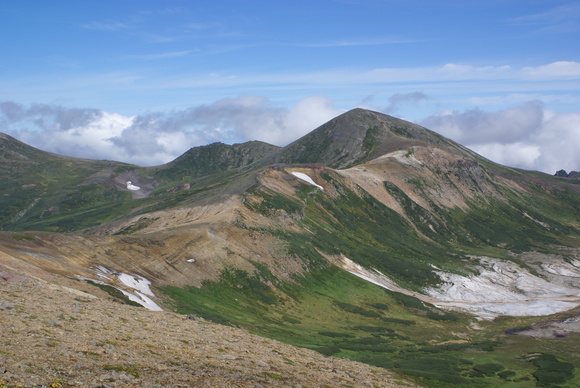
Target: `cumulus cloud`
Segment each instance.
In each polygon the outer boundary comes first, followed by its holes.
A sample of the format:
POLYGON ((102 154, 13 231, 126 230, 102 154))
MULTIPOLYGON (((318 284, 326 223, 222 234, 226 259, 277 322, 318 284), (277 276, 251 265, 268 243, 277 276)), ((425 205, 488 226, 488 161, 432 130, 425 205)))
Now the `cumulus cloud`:
POLYGON ((98 159, 110 159, 119 160, 114 157, 122 151, 114 148, 107 139, 115 135, 121 130, 131 124, 132 118, 116 114, 111 114, 94 109, 67 108, 60 106, 41 104, 34 104, 28 107, 12 102, 2 102, 0 106, 0 130, 9 134, 28 144, 44 150, 64 155, 98 159))
POLYGON ((448 111, 428 117, 421 124, 458 142, 494 161, 509 166, 537 170, 552 174, 561 169, 580 171, 580 155, 577 151, 580 147, 580 113, 557 113, 545 108, 541 102, 528 102, 512 108, 493 112, 472 109, 461 112, 448 111))
POLYGON ((497 161, 504 165, 511 166, 533 166, 541 155, 541 151, 539 145, 527 144, 523 142, 518 142, 505 144, 493 142, 495 143, 488 143, 470 146, 472 150, 480 154, 485 156, 491 160, 497 161))
POLYGON ((251 140, 259 140, 282 146, 304 135, 342 112, 334 109, 332 102, 325 96, 312 96, 304 99, 291 109, 274 106, 268 99, 258 96, 244 96, 236 98, 228 98, 206 105, 168 112, 151 112, 132 117, 90 109, 75 109, 49 105, 33 105, 28 107, 12 102, 0 103, 0 130, 38 148, 63 155, 95 159, 109 159, 143 165, 153 165, 165 163, 174 159, 192 147, 219 141, 229 144, 251 140))
POLYGON ((515 142, 538 131, 541 126, 543 111, 543 105, 539 102, 529 102, 515 108, 491 112, 487 112, 476 108, 465 111, 461 113, 453 112, 432 116, 423 121, 425 125, 463 144, 480 144, 489 143, 491 138, 495 142, 506 143, 515 142))

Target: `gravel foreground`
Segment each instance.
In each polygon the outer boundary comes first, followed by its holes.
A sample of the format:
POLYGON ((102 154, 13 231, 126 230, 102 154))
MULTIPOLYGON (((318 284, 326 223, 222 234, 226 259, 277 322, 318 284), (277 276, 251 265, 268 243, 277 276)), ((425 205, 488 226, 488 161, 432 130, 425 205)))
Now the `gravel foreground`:
POLYGON ((60 284, 70 285, 77 282, 79 287, 72 288, 37 278, 20 275, 0 267, 0 387, 231 387, 414 387, 385 370, 351 361, 325 357, 313 351, 299 348, 250 334, 240 329, 215 324, 198 318, 166 312, 150 312, 143 308, 128 306, 78 290, 89 286, 82 282, 68 279, 60 284))

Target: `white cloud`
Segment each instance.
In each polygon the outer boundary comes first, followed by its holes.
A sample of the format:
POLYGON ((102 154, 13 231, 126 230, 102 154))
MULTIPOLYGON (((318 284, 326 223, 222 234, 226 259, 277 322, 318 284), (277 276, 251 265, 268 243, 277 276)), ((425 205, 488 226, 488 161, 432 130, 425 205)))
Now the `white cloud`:
POLYGON ((0 122, 7 133, 37 148, 64 155, 84 158, 116 160, 141 165, 156 165, 171 161, 192 147, 219 141, 229 143, 259 140, 278 145, 285 145, 309 132, 342 112, 334 109, 330 100, 323 96, 306 97, 290 110, 273 106, 268 99, 258 96, 242 96, 234 99, 230 98, 219 100, 209 105, 193 107, 166 113, 149 113, 131 117, 89 109, 71 109, 58 106, 38 105, 27 107, 11 102, 0 103, 0 122))
POLYGON ((526 77, 537 79, 571 78, 575 78, 580 77, 580 63, 568 61, 560 61, 536 67, 524 67, 521 73, 526 77))
POLYGON ((337 47, 360 46, 366 46, 387 45, 417 42, 417 40, 405 39, 398 38, 394 37, 380 37, 378 38, 374 38, 354 40, 345 40, 335 41, 316 43, 309 43, 299 44, 299 46, 308 47, 337 47))
POLYGON ((451 79, 467 79, 504 78, 512 69, 510 66, 506 65, 494 67, 495 66, 487 66, 479 67, 449 63, 441 67, 438 71, 443 77, 451 79))
POLYGON ((156 54, 136 55, 126 57, 132 59, 153 60, 171 58, 186 56, 190 54, 200 50, 183 50, 181 51, 177 51, 160 53, 156 54))
POLYGON ((489 143, 471 146, 470 148, 474 151, 500 164, 510 166, 534 166, 541 155, 541 151, 539 145, 527 144, 519 142, 505 144, 497 143, 489 143))
POLYGON ((437 67, 411 68, 379 68, 371 70, 358 76, 357 80, 368 82, 423 82, 446 81, 459 81, 487 79, 492 79, 501 80, 513 77, 517 74, 517 70, 508 65, 496 66, 482 66, 480 67, 474 66, 450 63, 437 67))
POLYGON ((543 105, 539 102, 529 102, 518 107, 492 112, 488 112, 478 109, 470 109, 461 113, 455 112, 444 115, 431 116, 422 122, 426 126, 465 145, 484 144, 494 142, 499 142, 503 144, 517 141, 532 134, 540 129, 543 112, 543 105))
MULTIPOLYGON (((253 94, 258 95, 268 95, 272 101, 298 101, 306 95, 325 94, 346 108, 352 108, 365 97, 372 94, 384 99, 386 95, 396 93, 423 92, 435 101, 441 101, 448 106, 457 107, 475 96, 529 95, 531 100, 536 96, 546 102, 543 97, 550 95, 573 96, 577 98, 580 91, 580 62, 558 61, 525 68, 505 65, 495 66, 472 66, 452 63, 425 67, 379 67, 368 70, 357 68, 335 68, 322 71, 300 72, 276 71, 259 73, 235 72, 225 69, 212 69, 196 71, 188 65, 186 70, 160 73, 150 72, 144 68, 135 68, 106 73, 90 74, 76 73, 65 78, 42 75, 18 78, 0 74, 3 95, 31 103, 30 96, 43 101, 55 101, 93 106, 97 105, 106 111, 133 114, 140 108, 156 110, 172 107, 184 108, 184 100, 194 104, 201 104, 221 99, 225 95, 253 94)), ((185 58, 195 53, 195 47, 188 50, 162 51, 142 55, 140 59, 152 60, 151 65, 169 59, 185 58)), ((553 104, 561 109, 571 109, 563 106, 571 102, 554 99, 553 104)), ((384 102, 377 107, 383 110, 384 102)))
POLYGON ((514 167, 537 170, 552 174, 561 169, 579 171, 580 165, 580 113, 557 113, 545 108, 540 102, 529 102, 512 108, 493 112, 488 112, 477 109, 468 110, 461 112, 448 111, 442 114, 430 116, 421 124, 456 141, 498 163, 514 167))
POLYGON ((308 133, 317 127, 323 124, 343 112, 335 109, 331 100, 324 96, 312 96, 306 98, 301 101, 289 112, 284 121, 284 125, 279 134, 279 139, 273 142, 276 144, 284 145, 308 133))
POLYGON ((580 171, 580 136, 580 113, 575 113, 559 114, 546 109, 543 122, 543 130, 538 134, 536 142, 540 145, 543 152, 537 163, 538 168, 544 167, 548 169, 547 172, 554 172, 561 169, 580 171))

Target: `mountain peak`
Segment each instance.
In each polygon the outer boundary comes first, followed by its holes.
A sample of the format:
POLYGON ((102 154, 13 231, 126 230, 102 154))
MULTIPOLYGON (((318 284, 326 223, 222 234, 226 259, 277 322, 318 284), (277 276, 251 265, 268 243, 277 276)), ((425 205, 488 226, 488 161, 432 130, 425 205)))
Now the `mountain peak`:
POLYGON ((384 114, 360 108, 355 108, 329 121, 308 134, 285 147, 279 155, 279 161, 283 163, 321 163, 333 168, 347 168, 373 159, 387 153, 402 149, 407 149, 415 145, 432 145, 441 147, 458 149, 457 145, 451 141, 421 126, 384 114))
POLYGON ((261 160, 277 151, 279 147, 258 141, 249 141, 244 143, 229 145, 219 142, 192 148, 173 161, 165 165, 159 167, 159 175, 169 179, 174 179, 178 180, 187 178, 193 179, 209 175, 241 168, 251 165, 256 162, 261 160))

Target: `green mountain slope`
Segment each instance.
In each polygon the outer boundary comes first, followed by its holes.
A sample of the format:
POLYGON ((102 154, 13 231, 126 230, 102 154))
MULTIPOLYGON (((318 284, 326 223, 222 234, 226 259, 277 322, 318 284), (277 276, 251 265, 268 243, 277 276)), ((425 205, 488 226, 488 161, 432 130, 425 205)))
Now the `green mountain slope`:
POLYGON ((155 177, 158 179, 169 181, 190 181, 197 178, 228 171, 245 168, 252 165, 275 153, 280 147, 257 141, 253 141, 240 144, 228 145, 221 143, 216 143, 205 146, 197 147, 191 149, 173 161, 156 169, 155 177))
POLYGON ((12 166, 37 166, 40 174, 23 167, 6 169, 4 181, 9 194, 44 181, 43 192, 35 185, 31 202, 2 199, 15 206, 9 211, 0 236, 0 249, 42 268, 70 276, 102 279, 106 275, 108 284, 131 291, 112 274, 129 273, 148 278, 155 288, 158 304, 181 313, 197 315, 329 355, 348 358, 402 372, 426 386, 574 386, 579 383, 578 332, 580 261, 580 187, 578 181, 500 166, 443 137, 417 125, 374 112, 356 109, 336 118, 282 149, 256 141, 232 146, 217 143, 192 149, 170 164, 149 168, 60 157, 8 142, 3 163, 12 166), (70 234, 38 233, 33 230, 66 231, 70 234), (128 179, 141 190, 127 190, 128 179))
POLYGON ((279 162, 294 164, 299 163, 318 163, 334 168, 342 169, 366 162, 384 154, 402 149, 407 149, 415 145, 429 145, 451 149, 462 152, 466 151, 452 141, 422 127, 387 115, 362 109, 354 109, 332 120, 287 146, 280 153, 278 157, 279 162))
POLYGON ((65 232, 80 230, 121 219, 145 206, 149 211, 172 207, 184 202, 188 204, 214 197, 216 193, 226 195, 242 191, 250 184, 245 183, 248 170, 255 169, 264 158, 276 152, 280 148, 261 142, 248 142, 243 144, 229 145, 218 143, 192 149, 170 163, 158 167, 144 168, 123 163, 72 158, 51 154, 26 145, 6 135, 2 135, 0 142, 2 172, 0 172, 2 195, 0 202, 2 209, 0 215, 0 228, 4 230, 39 230, 65 232), (141 189, 137 191, 128 190, 127 181, 141 189), (240 182, 227 185, 235 177, 240 182))
POLYGON ((62 230, 70 230, 66 226, 58 227, 58 223, 70 215, 77 217, 87 217, 87 211, 97 211, 94 222, 101 222, 111 210, 102 209, 107 207, 114 208, 122 200, 131 196, 115 187, 114 178, 123 172, 136 168, 128 164, 109 161, 98 161, 65 157, 42 151, 29 146, 7 135, 0 134, 0 192, 0 228, 5 230, 30 228, 35 229, 35 224, 43 225, 42 220, 55 219, 54 223, 48 222, 47 229, 62 230))
MULTIPOLYGON (((430 199, 429 208, 420 206, 393 182, 379 182, 402 209, 400 214, 357 186, 353 188, 339 172, 324 169, 317 174, 317 184, 324 186, 324 191, 305 183, 299 183, 293 195, 282 195, 269 180, 245 198, 245 206, 253 212, 286 222, 254 227, 249 223, 238 223, 238 227, 249 230, 259 239, 274 235, 284 244, 283 253, 267 264, 250 259, 253 269, 228 268, 217 281, 205 281, 201 287, 166 286, 161 288, 173 308, 182 313, 194 313, 219 322, 246 328, 256 333, 338 357, 344 357, 399 371, 414 377, 424 386, 512 386, 521 387, 561 385, 571 387, 579 382, 573 368, 580 362, 573 349, 578 346, 578 334, 554 334, 548 322, 575 322, 580 311, 576 309, 549 317, 503 317, 490 321, 479 321, 466 312, 444 310, 411 294, 386 290, 339 268, 341 258, 345 257, 370 270, 377 270, 407 289, 418 291, 441 284, 440 271, 468 274, 477 272, 478 257, 490 256, 518 264, 522 268, 541 269, 528 260, 531 251, 558 254, 562 260, 577 260, 578 248, 578 193, 569 189, 529 182, 524 183, 526 190, 497 184, 497 198, 487 198, 483 193, 471 198, 464 208, 445 208, 430 199), (302 269, 286 279, 272 274, 286 256, 297 258, 302 269), (510 334, 533 327, 545 327, 549 337, 537 339, 510 334)), ((429 184, 417 187, 417 192, 429 199, 429 184)), ((289 178, 285 172, 278 172, 283 180, 289 178)))

